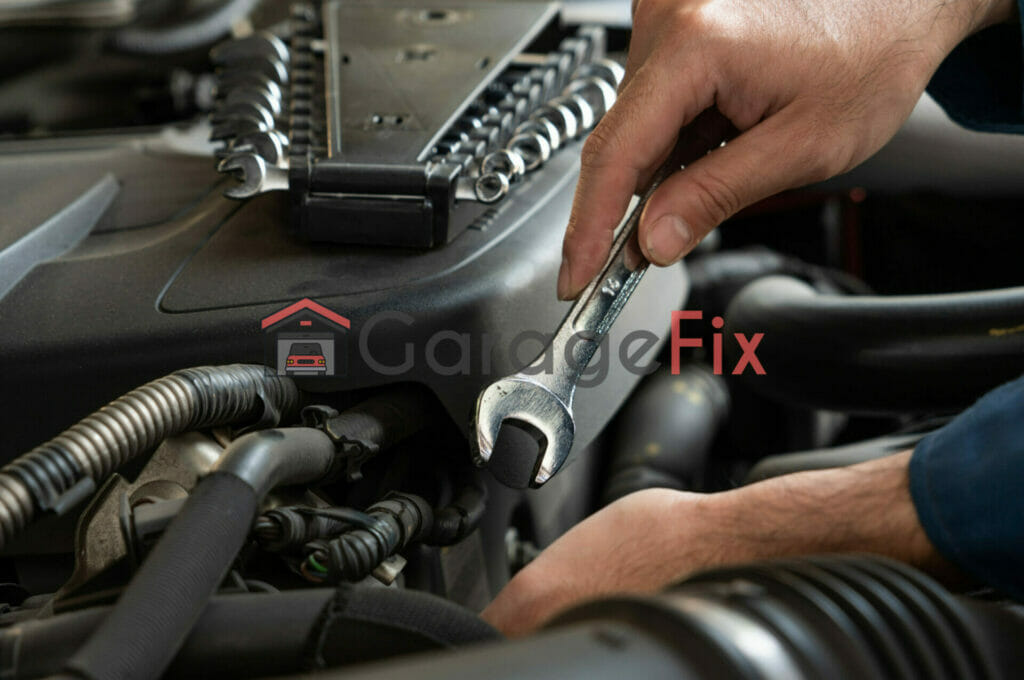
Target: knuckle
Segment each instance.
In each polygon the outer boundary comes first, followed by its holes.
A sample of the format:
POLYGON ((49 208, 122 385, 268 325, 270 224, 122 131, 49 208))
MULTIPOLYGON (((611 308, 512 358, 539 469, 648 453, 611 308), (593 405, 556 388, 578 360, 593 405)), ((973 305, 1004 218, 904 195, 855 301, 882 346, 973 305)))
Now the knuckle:
POLYGON ((638 30, 642 32, 646 32, 651 31, 656 24, 651 22, 652 17, 660 13, 661 9, 666 3, 661 0, 632 0, 632 14, 634 31, 638 30))
POLYGON ((616 154, 616 148, 618 135, 611 131, 611 126, 605 119, 588 136, 581 151, 581 165, 584 170, 590 170, 599 169, 607 165, 616 154))
POLYGON ((832 123, 819 119, 811 125, 808 133, 804 135, 801 147, 797 154, 805 160, 803 182, 808 183, 822 181, 847 170, 852 165, 857 146, 849 140, 847 135, 837 129, 832 123))
POLYGON ((676 29, 684 31, 691 35, 704 37, 719 34, 718 28, 721 18, 721 9, 712 2, 695 4, 683 2, 675 6, 673 16, 673 23, 676 29))
POLYGON ((595 269, 599 269, 607 257, 611 244, 611 232, 603 230, 585 234, 576 231, 572 239, 566 238, 566 244, 573 252, 576 264, 582 271, 589 271, 595 269))
POLYGON ((712 228, 740 210, 743 206, 742 200, 738 192, 734 189, 732 184, 711 170, 703 169, 691 175, 691 181, 696 189, 694 195, 709 223, 705 226, 712 228))

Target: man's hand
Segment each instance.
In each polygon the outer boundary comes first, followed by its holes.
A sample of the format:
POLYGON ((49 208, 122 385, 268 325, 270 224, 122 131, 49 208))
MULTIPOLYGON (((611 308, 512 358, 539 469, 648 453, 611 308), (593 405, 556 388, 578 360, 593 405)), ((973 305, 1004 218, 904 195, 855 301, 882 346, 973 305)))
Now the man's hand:
POLYGON ((564 243, 558 293, 562 299, 575 297, 604 265, 617 226, 633 194, 641 191, 655 169, 666 159, 681 129, 707 108, 716 107, 741 133, 727 144, 665 181, 647 204, 639 229, 641 249, 651 262, 665 266, 682 258, 713 228, 745 206, 783 190, 821 180, 850 169, 877 151, 907 118, 942 59, 968 34, 1012 16, 1014 0, 661 0, 634 0, 634 24, 626 71, 617 101, 584 145, 580 180, 564 243))
POLYGON ((482 615, 485 619, 510 636, 528 633, 564 609, 583 600, 616 593, 654 592, 701 569, 771 557, 830 552, 872 552, 891 556, 949 578, 955 572, 938 556, 920 525, 909 494, 907 469, 910 451, 846 468, 800 473, 772 479, 732 491, 709 495, 654 489, 634 493, 606 507, 569 531, 514 577, 482 615))

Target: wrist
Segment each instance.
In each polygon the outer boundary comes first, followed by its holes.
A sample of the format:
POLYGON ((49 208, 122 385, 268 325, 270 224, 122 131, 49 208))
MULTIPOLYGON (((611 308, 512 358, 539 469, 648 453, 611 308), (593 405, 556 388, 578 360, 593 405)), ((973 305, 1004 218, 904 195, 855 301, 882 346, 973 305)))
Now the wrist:
POLYGON ((954 0, 950 2, 941 2, 938 6, 930 5, 934 10, 925 16, 926 22, 922 25, 925 49, 934 49, 932 56, 938 64, 962 41, 972 35, 988 27, 1014 20, 1018 14, 1018 0, 954 0))
POLYGON ((1015 20, 1018 14, 1018 4, 1017 0, 980 0, 980 5, 977 15, 979 18, 973 32, 977 31, 990 26, 1015 20))

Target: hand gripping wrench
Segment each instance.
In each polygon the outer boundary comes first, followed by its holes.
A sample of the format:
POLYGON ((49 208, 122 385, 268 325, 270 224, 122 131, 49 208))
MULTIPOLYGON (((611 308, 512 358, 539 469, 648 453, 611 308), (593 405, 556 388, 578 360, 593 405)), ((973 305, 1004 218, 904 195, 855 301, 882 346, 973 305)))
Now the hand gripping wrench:
POLYGON ((507 421, 527 425, 539 434, 539 453, 531 476, 531 486, 540 487, 557 472, 570 453, 575 431, 572 403, 578 381, 610 328, 639 283, 649 264, 640 251, 637 240, 637 229, 644 207, 660 183, 684 164, 691 162, 721 144, 729 127, 727 121, 715 112, 704 113, 680 134, 680 142, 652 178, 649 186, 628 217, 614 240, 608 261, 602 271, 582 292, 559 327, 550 343, 531 365, 517 373, 494 382, 483 391, 478 398, 476 416, 476 457, 478 465, 489 463, 502 425, 507 421), (553 370, 547 372, 543 369, 550 351, 553 370))

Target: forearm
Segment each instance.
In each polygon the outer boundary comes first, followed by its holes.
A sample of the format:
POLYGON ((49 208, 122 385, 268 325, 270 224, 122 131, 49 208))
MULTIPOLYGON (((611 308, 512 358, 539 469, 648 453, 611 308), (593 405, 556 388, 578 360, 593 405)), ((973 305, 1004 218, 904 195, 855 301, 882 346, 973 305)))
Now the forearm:
POLYGON ((938 555, 921 526, 910 495, 908 469, 911 452, 907 451, 889 457, 844 468, 810 471, 780 477, 704 498, 706 515, 700 521, 708 530, 703 567, 792 555, 837 552, 869 552, 883 554, 920 567, 940 576, 951 576, 952 568, 938 555))

